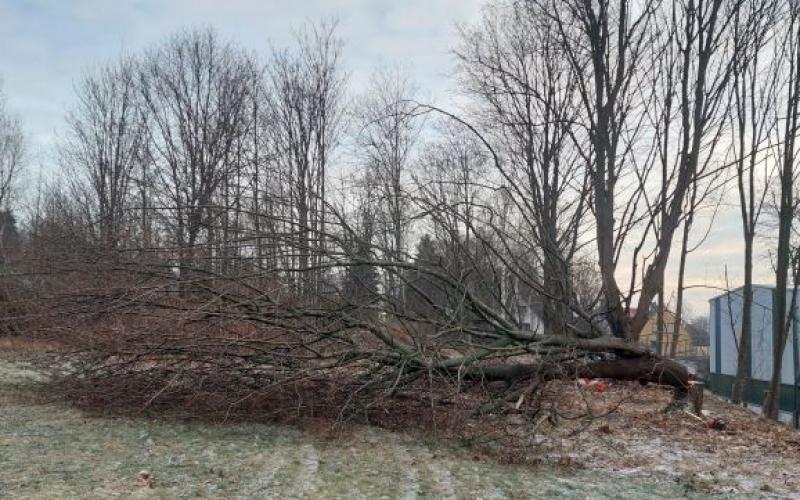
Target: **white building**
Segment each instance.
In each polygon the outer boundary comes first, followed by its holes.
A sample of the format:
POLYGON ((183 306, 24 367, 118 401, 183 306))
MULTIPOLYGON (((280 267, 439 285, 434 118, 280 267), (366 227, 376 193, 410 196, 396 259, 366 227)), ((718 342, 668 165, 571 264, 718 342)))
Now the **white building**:
MULTIPOLYGON (((710 299, 709 329, 709 371, 707 383, 710 390, 727 398, 731 395, 733 383, 737 369, 738 347, 742 324, 742 287, 710 299)), ((773 344, 775 313, 773 306, 777 292, 774 287, 755 285, 752 309, 752 334, 750 350, 750 365, 748 369, 750 382, 745 389, 744 399, 749 403, 760 405, 772 375, 773 344)), ((780 405, 784 418, 789 417, 795 410, 795 397, 800 407, 800 394, 798 394, 796 381, 800 380, 800 360, 798 356, 798 338, 800 334, 800 324, 796 321, 792 321, 783 357, 781 376, 782 385, 781 390, 780 405)), ((788 290, 782 298, 787 301, 787 309, 791 307, 792 291, 788 290)), ((793 317, 800 320, 800 308, 796 305, 793 317)))

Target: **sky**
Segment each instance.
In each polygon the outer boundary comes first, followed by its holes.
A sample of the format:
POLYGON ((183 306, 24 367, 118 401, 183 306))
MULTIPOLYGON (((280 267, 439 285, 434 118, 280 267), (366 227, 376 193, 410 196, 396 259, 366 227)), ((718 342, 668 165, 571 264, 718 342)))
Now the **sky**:
MULTIPOLYGON (((293 32, 306 21, 338 19, 338 32, 344 42, 344 62, 350 77, 350 89, 356 92, 368 82, 370 74, 379 67, 399 65, 421 91, 421 98, 446 104, 452 96, 454 60, 450 53, 457 41, 456 24, 478 21, 483 0, 0 0, 0 78, 9 109, 20 116, 27 136, 29 165, 25 182, 32 183, 39 170, 55 169, 55 146, 65 126, 64 116, 74 103, 74 86, 82 74, 128 53, 138 53, 182 29, 211 26, 225 39, 265 57, 272 47, 291 46, 293 32)), ((707 215, 699 220, 695 242, 711 223, 711 229, 704 245, 690 255, 687 268, 687 303, 692 314, 708 314, 708 300, 726 286, 726 270, 731 288, 741 284, 743 252, 740 223, 736 209, 724 208, 713 221, 707 215)), ((756 249, 756 283, 772 283, 765 244, 756 249)), ((667 271, 668 290, 675 288, 680 238, 676 238, 674 254, 667 271)))
POLYGON ((399 64, 429 97, 444 94, 454 67, 449 53, 456 39, 456 24, 477 20, 482 0, 109 0, 0 0, 0 75, 10 108, 22 116, 33 151, 44 161, 64 123, 64 116, 73 101, 74 86, 83 72, 116 59, 123 53, 136 53, 162 41, 170 34, 188 28, 212 26, 223 38, 263 56, 273 47, 291 46, 294 31, 306 21, 338 20, 338 32, 345 44, 345 63, 355 89, 378 67, 399 64))

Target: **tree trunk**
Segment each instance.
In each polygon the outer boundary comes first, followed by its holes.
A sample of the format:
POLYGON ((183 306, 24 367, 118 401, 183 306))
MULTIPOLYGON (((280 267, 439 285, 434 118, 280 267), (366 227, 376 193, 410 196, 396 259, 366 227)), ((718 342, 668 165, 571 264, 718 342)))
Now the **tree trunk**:
POLYGON ((741 404, 744 388, 749 381, 750 349, 752 322, 752 311, 753 297, 752 274, 753 234, 745 234, 745 272, 742 303, 742 326, 738 346, 737 369, 732 391, 731 401, 735 404, 741 404))
POLYGON ((567 331, 567 322, 570 312, 568 306, 570 298, 565 287, 566 277, 563 270, 564 266, 560 258, 549 250, 545 250, 543 276, 548 296, 542 296, 543 304, 542 319, 545 332, 552 335, 564 335, 567 331))
POLYGON ((659 356, 663 355, 665 350, 663 344, 665 329, 665 322, 664 313, 665 309, 664 290, 664 286, 662 281, 658 296, 657 324, 656 347, 656 352, 659 356))
POLYGON ((683 304, 686 262, 688 253, 688 241, 694 217, 697 188, 696 185, 692 192, 691 201, 684 225, 683 237, 681 247, 679 266, 676 305, 672 336, 672 341, 669 354, 670 358, 675 358, 677 354, 677 348, 680 336, 681 326, 683 323, 683 304))
POLYGON ((794 47, 794 58, 790 60, 789 90, 786 103, 787 124, 785 125, 783 151, 780 168, 780 198, 778 220, 778 246, 776 258, 776 296, 773 302, 774 317, 773 324, 774 331, 773 342, 773 369, 768 391, 763 407, 764 416, 777 421, 779 408, 782 362, 788 331, 786 294, 790 259, 790 241, 792 228, 794 187, 794 164, 796 136, 798 128, 798 107, 800 103, 800 42, 800 8, 793 6, 791 27, 794 47))
POLYGON ((649 349, 612 337, 604 337, 596 339, 572 339, 561 336, 547 336, 539 343, 544 346, 558 346, 574 348, 577 353, 600 353, 607 354, 599 360, 586 362, 579 359, 571 363, 550 364, 546 363, 524 363, 482 366, 475 365, 465 370, 460 360, 451 361, 447 366, 451 371, 458 372, 461 377, 466 378, 493 380, 502 380, 510 383, 534 376, 547 380, 577 377, 600 378, 607 378, 619 380, 631 380, 674 387, 676 398, 683 398, 689 393, 690 377, 688 370, 679 363, 659 356, 649 349))

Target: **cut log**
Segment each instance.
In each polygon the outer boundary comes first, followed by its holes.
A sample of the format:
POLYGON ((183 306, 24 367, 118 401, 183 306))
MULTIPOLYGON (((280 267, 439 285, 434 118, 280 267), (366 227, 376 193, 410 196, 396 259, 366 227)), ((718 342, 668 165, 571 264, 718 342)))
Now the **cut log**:
POLYGON ((607 378, 621 380, 633 380, 670 386, 676 389, 676 397, 683 397, 688 391, 689 385, 689 374, 687 369, 682 365, 674 361, 651 354, 637 358, 621 358, 610 360, 603 360, 587 364, 583 367, 578 368, 578 376, 592 378, 607 378))
POLYGON ((502 380, 509 384, 519 380, 536 376, 543 380, 586 377, 638 381, 645 384, 650 383, 674 387, 676 399, 685 399, 688 395, 690 384, 690 376, 688 370, 681 364, 669 359, 664 358, 645 348, 615 338, 585 339, 576 339, 552 337, 543 339, 541 345, 575 348, 575 361, 555 363, 510 363, 498 365, 482 365, 478 363, 466 368, 453 368, 453 371, 459 370, 461 377, 466 378, 489 380, 502 380), (587 361, 580 355, 587 353, 605 354, 599 360, 587 361))

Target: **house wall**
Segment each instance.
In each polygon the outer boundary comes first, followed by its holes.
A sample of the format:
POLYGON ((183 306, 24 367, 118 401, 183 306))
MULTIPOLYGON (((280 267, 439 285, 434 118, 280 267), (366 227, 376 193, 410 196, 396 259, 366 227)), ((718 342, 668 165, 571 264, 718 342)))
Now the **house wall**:
POLYGON ((715 309, 712 313, 711 342, 713 349, 711 371, 716 374, 735 375, 738 354, 737 345, 738 334, 741 329, 741 313, 742 303, 740 294, 733 293, 729 295, 717 297, 714 305, 715 309))
MULTIPOLYGON (((797 340, 797 334, 799 334, 797 322, 800 318, 797 306, 793 312, 791 325, 789 327, 789 332, 783 356, 781 380, 783 384, 794 384, 797 379, 796 373, 800 366, 796 366, 796 358, 795 351, 797 347, 794 342, 797 340)), ((791 311, 792 293, 787 293, 785 299, 787 303, 787 310, 791 311)))
MULTIPOLYGON (((639 343, 644 346, 655 349, 657 341, 658 327, 657 315, 653 312, 642 330, 639 339, 639 343)), ((675 315, 672 311, 664 310, 664 321, 666 330, 662 339, 663 344, 662 353, 669 353, 671 348, 674 326, 676 319, 675 315)), ((695 354, 689 333, 682 321, 681 323, 677 345, 677 354, 695 354)))
MULTIPOLYGON (((769 381, 772 375, 773 341, 773 290, 765 287, 754 288, 754 295, 752 311, 751 379, 769 381)), ((737 333, 741 333, 741 322, 737 326, 737 333)), ((738 307, 741 311, 741 296, 738 307)), ((792 354, 787 351, 790 360, 792 354)), ((784 357, 784 362, 788 361, 784 357)))

